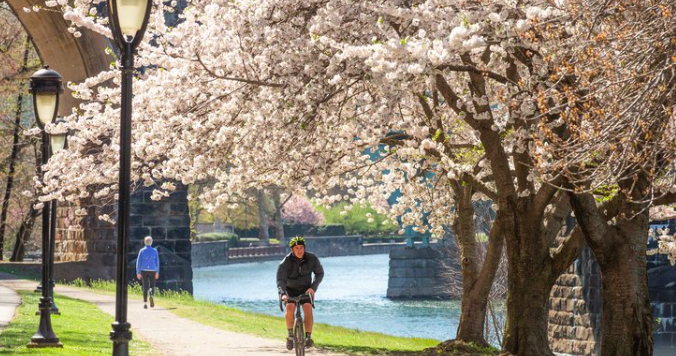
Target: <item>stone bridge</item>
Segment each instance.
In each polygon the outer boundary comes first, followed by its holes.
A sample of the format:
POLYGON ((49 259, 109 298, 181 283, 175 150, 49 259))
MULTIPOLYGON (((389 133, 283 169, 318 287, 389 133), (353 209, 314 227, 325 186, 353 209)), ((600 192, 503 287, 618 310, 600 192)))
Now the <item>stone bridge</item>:
MULTIPOLYGON (((160 249, 162 264, 162 271, 159 287, 192 291, 192 270, 190 264, 190 223, 188 215, 187 192, 184 186, 175 192, 168 200, 154 202, 149 199, 150 192, 141 189, 132 196, 130 250, 129 259, 131 275, 137 251, 144 236, 152 235, 160 249)), ((43 0, 5 0, 30 36, 42 61, 63 76, 65 82, 80 82, 107 69, 114 58, 105 54, 105 49, 111 45, 105 37, 84 29, 81 37, 76 38, 68 32, 69 24, 60 13, 52 11, 26 12, 22 9, 36 6, 45 7, 43 0)), ((114 227, 97 219, 95 214, 112 212, 112 207, 93 206, 87 208, 87 216, 81 217, 75 216, 73 208, 59 208, 58 215, 55 261, 55 278, 69 280, 80 278, 85 280, 102 279, 113 279, 115 275, 116 234, 114 227)), ((60 97, 59 115, 68 115, 78 103, 67 88, 65 94, 60 97)))

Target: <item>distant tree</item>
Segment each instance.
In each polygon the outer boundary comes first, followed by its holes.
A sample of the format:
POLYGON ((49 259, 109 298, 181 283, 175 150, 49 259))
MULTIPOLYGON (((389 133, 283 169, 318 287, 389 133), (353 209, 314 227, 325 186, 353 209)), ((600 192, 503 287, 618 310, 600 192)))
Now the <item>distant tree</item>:
POLYGON ((305 196, 293 195, 284 205, 282 209, 282 216, 285 222, 293 224, 298 224, 321 225, 324 223, 324 216, 314 208, 310 201, 305 196))

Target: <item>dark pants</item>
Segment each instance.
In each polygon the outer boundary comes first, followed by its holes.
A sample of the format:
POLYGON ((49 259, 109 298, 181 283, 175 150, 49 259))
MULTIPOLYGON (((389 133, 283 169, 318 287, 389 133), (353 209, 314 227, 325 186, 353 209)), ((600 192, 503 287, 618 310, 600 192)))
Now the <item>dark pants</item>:
POLYGON ((151 297, 154 297, 155 281, 155 277, 156 271, 141 271, 142 282, 143 296, 144 303, 147 302, 148 291, 151 297))

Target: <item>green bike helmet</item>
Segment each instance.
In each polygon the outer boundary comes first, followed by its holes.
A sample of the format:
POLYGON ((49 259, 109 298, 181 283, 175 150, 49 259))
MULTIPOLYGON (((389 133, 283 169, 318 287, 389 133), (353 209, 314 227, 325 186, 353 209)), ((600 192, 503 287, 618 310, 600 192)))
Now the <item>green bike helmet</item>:
POLYGON ((289 246, 293 248, 293 247, 297 245, 301 245, 305 246, 305 240, 304 238, 300 236, 296 236, 290 240, 289 246))

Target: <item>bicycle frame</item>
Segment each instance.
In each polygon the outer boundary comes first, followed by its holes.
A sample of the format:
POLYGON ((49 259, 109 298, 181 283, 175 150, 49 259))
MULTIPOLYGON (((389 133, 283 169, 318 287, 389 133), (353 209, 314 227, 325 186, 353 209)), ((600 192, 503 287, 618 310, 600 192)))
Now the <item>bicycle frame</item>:
MULTIPOLYGON (((304 356, 305 346, 305 340, 304 323, 301 311, 302 307, 301 301, 309 300, 314 310, 314 300, 312 294, 303 294, 296 297, 291 298, 290 296, 285 304, 287 304, 290 302, 296 304, 295 311, 295 315, 293 329, 294 348, 296 352, 296 356, 304 356)), ((281 296, 279 302, 280 309, 283 313, 283 310, 281 296)))

